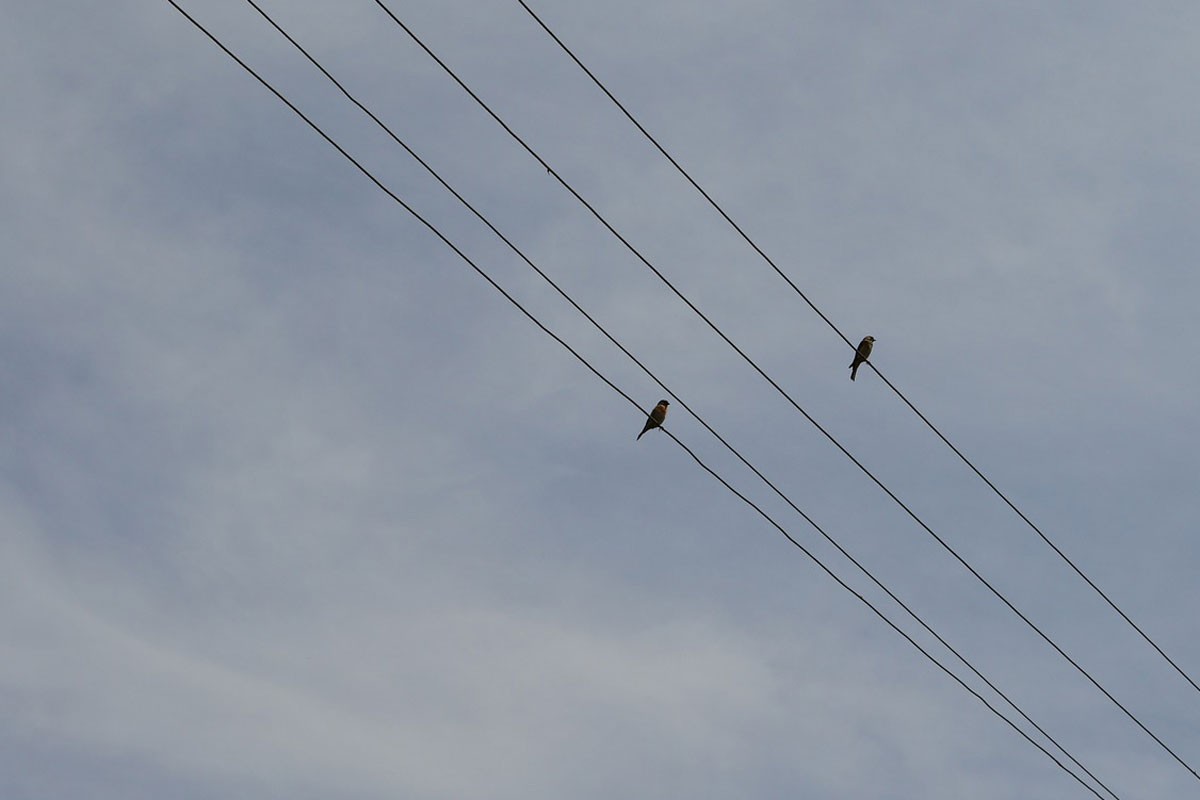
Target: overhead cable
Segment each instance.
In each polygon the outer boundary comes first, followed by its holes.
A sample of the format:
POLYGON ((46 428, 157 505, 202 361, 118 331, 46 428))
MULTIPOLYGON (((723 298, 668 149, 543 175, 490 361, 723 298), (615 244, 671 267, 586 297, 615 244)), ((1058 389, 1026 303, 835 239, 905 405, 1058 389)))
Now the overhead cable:
MULTIPOLYGON (((641 405, 600 372, 577 351, 541 322, 436 227, 384 184, 359 161, 347 152, 320 127, 185 10, 174 0, 165 0, 176 10, 241 67, 274 95, 369 180, 431 232, 535 325, 564 348, 592 373, 642 414, 641 405)), ((989 709, 1097 798, 1102 797, 1095 789, 995 707, 984 697, 938 660, 874 605, 837 575, 759 506, 730 484, 703 461, 685 444, 664 428, 665 433, 691 457, 701 468, 773 526, 840 586, 850 592, 929 660, 989 709)))
POLYGON ((1083 667, 960 555, 957 551, 929 526, 815 419, 776 381, 770 376, 621 234, 584 198, 535 151, 426 44, 380 0, 373 1, 420 47, 528 153, 595 217, 598 221, 786 400, 903 510, 963 567, 1130 719, 1139 728, 1200 782, 1200 773, 1180 756, 1102 685, 1083 667))
POLYGON ((690 414, 731 453, 783 500, 868 578, 1015 710, 1040 733, 1098 784, 1115 797, 1112 791, 957 650, 943 638, 860 562, 797 505, 630 351, 506 236, 483 214, 467 200, 369 108, 360 101, 307 50, 285 30, 254 0, 246 0, 265 20, 297 50, 354 105, 370 118, 377 126, 407 153, 552 288, 677 403, 690 414))
MULTIPOLYGON (((520 5, 654 147, 802 300, 853 350, 856 346, 836 325, 745 231, 633 115, 524 0, 516 0, 520 5)), ((1000 489, 897 387, 887 377, 873 362, 867 361, 868 365, 894 394, 996 495, 1097 594, 1179 674, 1199 693, 1200 685, 1173 659, 1105 592, 1000 489)))

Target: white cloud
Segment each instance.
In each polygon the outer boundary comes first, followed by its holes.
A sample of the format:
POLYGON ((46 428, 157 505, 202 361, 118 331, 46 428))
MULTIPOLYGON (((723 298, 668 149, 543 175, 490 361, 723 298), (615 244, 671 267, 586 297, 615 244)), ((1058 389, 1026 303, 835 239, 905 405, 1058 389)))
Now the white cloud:
MULTIPOLYGON (((1071 782, 933 670, 657 435, 633 442, 641 420, 163 5, 111 4, 64 27, 59 11, 34 4, 12 9, 0 59, 14 76, 0 151, 7 269, 0 270, 0 475, 4 475, 0 629, 1 773, 17 774, 8 797, 63 795, 89 785, 96 796, 608 797, 627 794, 986 797, 1066 795, 1071 782)), ((1194 114, 1186 82, 1196 56, 1187 19, 1112 5, 1080 20, 1061 9, 665 5, 538 9, 805 290, 851 334, 875 333, 879 365, 1186 664, 1200 663, 1191 614, 1195 381, 1176 342, 1190 340, 1194 114)), ((370 5, 310 2, 268 8, 586 306, 812 514, 970 652, 1119 792, 1176 798, 1190 778, 1032 643, 845 462, 595 224, 370 5)), ((407 9, 419 31, 657 265, 907 500, 1136 705, 1184 753, 1194 750, 1187 690, 1138 643, 866 376, 847 382, 845 349, 676 178, 515 7, 436 3, 407 9)), ((595 335, 238 3, 189 5, 550 324, 650 406, 662 393, 595 335)), ((679 408, 668 425, 742 486, 754 486, 679 408)), ((808 544, 811 534, 784 508, 778 517, 808 544)))

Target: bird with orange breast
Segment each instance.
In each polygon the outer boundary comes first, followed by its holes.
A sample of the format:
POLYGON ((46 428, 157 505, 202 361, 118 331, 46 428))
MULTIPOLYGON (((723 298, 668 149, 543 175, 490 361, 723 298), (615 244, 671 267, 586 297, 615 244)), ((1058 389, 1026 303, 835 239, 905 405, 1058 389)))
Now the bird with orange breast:
POLYGON ((668 410, 669 402, 665 399, 660 401, 649 414, 644 427, 637 437, 638 441, 647 432, 653 429, 661 426, 665 419, 668 410))
POLYGON ((855 356, 850 366, 851 372, 850 380, 855 380, 858 367, 868 359, 872 351, 875 340, 874 336, 868 335, 862 339, 856 350, 855 356))

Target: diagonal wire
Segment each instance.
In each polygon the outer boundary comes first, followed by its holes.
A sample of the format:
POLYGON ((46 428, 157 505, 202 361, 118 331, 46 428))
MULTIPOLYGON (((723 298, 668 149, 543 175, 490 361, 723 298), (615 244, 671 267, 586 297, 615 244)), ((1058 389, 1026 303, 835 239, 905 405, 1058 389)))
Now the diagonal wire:
MULTIPOLYGON (((360 172, 437 237, 536 326, 563 347, 592 373, 639 411, 644 414, 636 401, 605 376, 572 347, 546 326, 504 289, 437 228, 390 189, 306 115, 173 0, 165 0, 233 60, 273 94, 360 172)), ((1095 796, 1101 798, 1098 792, 1067 767, 1043 746, 989 703, 986 699, 940 662, 861 594, 856 591, 799 542, 759 506, 730 484, 702 460, 684 443, 668 431, 662 430, 704 470, 774 527, 792 544, 804 553, 840 586, 855 596, 890 627, 902 636, 920 652, 988 708, 1095 796)))
POLYGON ((690 414, 730 452, 771 489, 880 589, 920 625, 1067 757, 1113 797, 1118 796, 1080 762, 956 649, 946 641, 915 612, 785 494, 661 380, 536 264, 374 113, 361 102, 306 49, 285 30, 254 0, 245 1, 335 86, 347 99, 367 116, 505 244, 516 255, 547 283, 678 404, 690 414))
POLYGON ((1058 653, 1156 743, 1200 782, 1200 773, 1171 748, 1039 627, 1022 612, 960 555, 852 454, 694 304, 685 296, 650 262, 506 123, 443 61, 404 23, 380 0, 373 1, 462 88, 516 141, 596 218, 612 234, 765 380, 832 443, 974 577, 1058 653))
MULTIPOLYGON (((599 79, 532 9, 524 0, 516 0, 550 37, 613 103, 625 116, 741 237, 834 332, 853 350, 856 346, 837 326, 750 237, 742 228, 632 114, 599 79)), ((868 365, 879 377, 958 458, 973 472, 1081 578, 1179 674, 1196 690, 1200 692, 1200 685, 1174 660, 1132 619, 1053 541, 1002 491, 930 420, 869 360, 868 365)))

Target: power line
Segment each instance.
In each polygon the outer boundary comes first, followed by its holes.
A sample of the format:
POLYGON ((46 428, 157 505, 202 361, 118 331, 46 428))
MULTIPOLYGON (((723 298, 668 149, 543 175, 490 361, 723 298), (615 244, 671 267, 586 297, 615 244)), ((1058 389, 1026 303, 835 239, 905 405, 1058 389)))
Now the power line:
MULTIPOLYGON (((856 346, 837 326, 750 237, 743 229, 678 162, 535 12, 524 0, 516 0, 521 6, 624 115, 750 246, 821 319, 853 350, 856 346)), ((1178 673, 1199 693, 1200 685, 1185 671, 1130 617, 1002 491, 909 400, 871 361, 867 364, 880 378, 957 457, 973 472, 1029 527, 1178 673)))
MULTIPOLYGON (((307 116, 173 0, 166 1, 240 66, 273 94, 374 184, 436 236, 535 325, 562 346, 582 364, 641 413, 644 413, 638 403, 606 377, 572 347, 547 327, 505 290, 437 228, 397 195, 307 116)), ((689 447, 664 428, 665 433, 691 457, 698 465, 783 534, 788 541, 803 552, 840 586, 853 594, 874 613, 926 657, 1050 759, 1096 797, 1101 798, 1100 794, 954 673, 946 667, 867 599, 856 591, 794 538, 774 519, 701 460, 689 447)))
POLYGON ((1117 797, 1113 792, 958 651, 943 638, 836 540, 810 517, 661 380, 522 251, 374 113, 347 90, 343 84, 253 0, 245 1, 333 84, 348 100, 366 115, 504 243, 515 254, 520 258, 613 344, 771 489, 868 578, 1015 710, 1069 759, 1111 795, 1117 797))
POLYGON ((1185 761, 1040 628, 1022 612, 947 543, 816 420, 694 304, 685 296, 650 262, 506 123, 442 60, 380 0, 373 1, 462 88, 516 141, 596 218, 612 234, 765 380, 832 443, 984 586, 1057 652, 1145 733, 1199 781, 1200 773, 1185 761))

